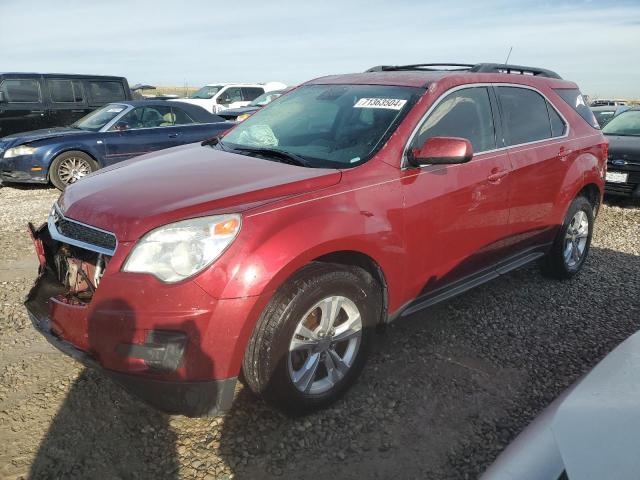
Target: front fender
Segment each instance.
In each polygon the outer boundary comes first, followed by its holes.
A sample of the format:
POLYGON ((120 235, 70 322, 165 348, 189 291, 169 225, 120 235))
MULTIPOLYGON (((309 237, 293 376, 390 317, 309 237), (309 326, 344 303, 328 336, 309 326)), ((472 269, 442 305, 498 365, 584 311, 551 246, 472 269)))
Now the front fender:
POLYGON ((329 199, 314 201, 249 215, 244 218, 240 236, 215 266, 198 277, 197 282, 215 298, 235 298, 259 295, 265 292, 273 292, 295 272, 318 257, 337 252, 350 251, 361 253, 369 257, 380 267, 387 282, 390 309, 401 303, 403 261, 406 257, 401 232, 401 216, 373 214, 385 204, 398 206, 400 193, 399 186, 387 186, 386 191, 366 200, 372 204, 357 201, 355 193, 338 194, 329 199), (359 204, 368 206, 367 210, 357 208, 359 204))
POLYGON ((48 176, 51 164, 57 156, 68 151, 81 151, 92 157, 98 164, 99 168, 103 168, 104 164, 105 145, 98 139, 92 139, 94 140, 80 141, 72 141, 58 144, 54 144, 43 146, 41 157, 43 163, 42 167, 46 169, 48 176))

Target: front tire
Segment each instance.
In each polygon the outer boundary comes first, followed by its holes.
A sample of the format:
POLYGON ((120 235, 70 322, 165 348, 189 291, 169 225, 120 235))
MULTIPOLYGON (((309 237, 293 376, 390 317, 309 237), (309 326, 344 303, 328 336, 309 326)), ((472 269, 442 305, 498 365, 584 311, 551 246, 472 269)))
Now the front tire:
POLYGON ((563 224, 559 230, 551 250, 547 253, 542 262, 542 272, 547 276, 558 279, 570 279, 579 272, 587 258, 592 238, 594 221, 594 213, 592 204, 585 197, 579 196, 573 200, 567 212, 563 224))
POLYGON ((370 274, 361 268, 333 264, 313 263, 304 268, 279 289, 263 312, 255 328, 243 360, 243 372, 247 385, 256 393, 287 414, 302 414, 326 407, 341 397, 356 380, 364 366, 373 339, 374 328, 381 316, 381 302, 380 287, 370 274))
POLYGON ((99 168, 96 163, 90 156, 83 152, 79 151, 68 151, 57 156, 51 164, 50 173, 50 179, 54 186, 60 190, 64 191, 67 186, 76 182, 99 168))

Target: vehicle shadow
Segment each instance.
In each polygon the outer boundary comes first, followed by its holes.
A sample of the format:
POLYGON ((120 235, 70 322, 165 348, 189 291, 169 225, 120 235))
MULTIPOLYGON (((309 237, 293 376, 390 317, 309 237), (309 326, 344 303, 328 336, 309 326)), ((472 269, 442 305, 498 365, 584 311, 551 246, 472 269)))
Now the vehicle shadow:
MULTIPOLYGON (((177 478, 179 465, 176 450, 176 436, 169 426, 169 416, 157 411, 129 395, 118 385, 100 372, 85 368, 75 380, 40 445, 29 475, 30 479, 73 478, 117 479, 146 478, 170 479, 177 478)), ((122 315, 118 328, 123 332, 133 332, 135 328, 135 315, 122 315)), ((98 342, 99 328, 93 328, 89 318, 89 349, 98 342)), ((118 300, 109 303, 109 308, 121 311, 133 311, 127 303, 118 300)))

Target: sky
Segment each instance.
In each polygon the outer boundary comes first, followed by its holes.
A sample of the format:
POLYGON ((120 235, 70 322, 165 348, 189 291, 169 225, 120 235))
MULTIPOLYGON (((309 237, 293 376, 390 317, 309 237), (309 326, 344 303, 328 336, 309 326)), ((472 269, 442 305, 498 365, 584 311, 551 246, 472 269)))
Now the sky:
POLYGON ((279 81, 294 85, 322 75, 357 72, 379 64, 504 62, 512 45, 511 63, 549 68, 578 83, 585 95, 640 99, 640 0, 449 0, 289 1, 141 0, 130 1, 118 0, 0 0, 0 71, 22 71, 124 75, 131 83, 198 87, 206 83, 279 81))

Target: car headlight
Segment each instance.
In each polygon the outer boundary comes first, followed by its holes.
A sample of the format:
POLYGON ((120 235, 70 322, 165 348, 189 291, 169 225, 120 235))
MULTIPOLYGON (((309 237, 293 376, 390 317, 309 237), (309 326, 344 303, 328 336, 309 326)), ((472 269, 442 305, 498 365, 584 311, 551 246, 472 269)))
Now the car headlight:
POLYGON ((126 272, 150 273, 166 283, 174 283, 185 279, 196 274, 214 262, 235 239, 240 229, 241 223, 241 215, 229 214, 190 219, 166 225, 151 231, 142 237, 135 246, 121 269, 126 272))
POLYGON ((251 113, 245 113, 238 116, 237 115, 236 121, 239 122, 243 121, 250 117, 251 115, 251 113))
POLYGON ((32 155, 36 151, 35 147, 25 145, 21 145, 8 149, 4 154, 4 158, 11 158, 19 156, 32 155))

